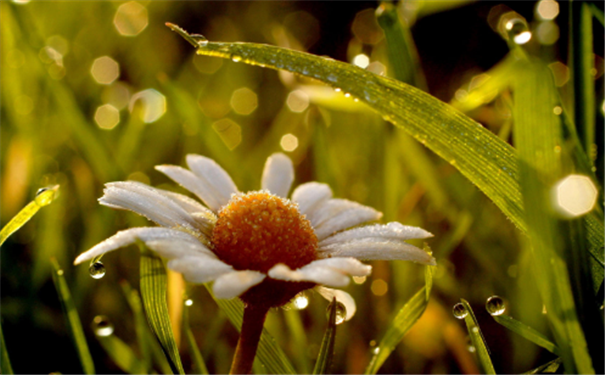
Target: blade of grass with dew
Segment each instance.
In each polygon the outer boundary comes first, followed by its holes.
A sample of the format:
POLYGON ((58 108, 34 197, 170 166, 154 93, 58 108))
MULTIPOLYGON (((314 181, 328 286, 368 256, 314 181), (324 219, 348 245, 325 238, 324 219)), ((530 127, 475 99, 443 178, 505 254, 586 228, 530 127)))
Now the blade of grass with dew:
POLYGON ((523 323, 509 316, 505 315, 498 316, 492 316, 496 322, 500 324, 530 341, 556 355, 558 355, 558 349, 556 345, 543 335, 534 329, 523 323))
MULTIPOLYGON (((308 344, 304 327, 301 318, 299 310, 293 309, 292 310, 283 312, 288 330, 291 337, 292 346, 296 351, 300 348, 306 348, 308 344)), ((310 373, 309 363, 307 357, 302 355, 296 355, 293 359, 298 366, 299 373, 304 374, 310 373)))
POLYGON ((132 374, 142 374, 147 373, 147 369, 143 361, 137 357, 131 348, 123 341, 113 334, 106 336, 101 336, 97 335, 97 339, 105 351, 118 367, 124 372, 132 374))
POLYGON ((59 185, 56 185, 49 188, 44 188, 39 190, 34 200, 27 205, 4 226, 0 232, 0 247, 8 237, 24 225, 37 213, 40 208, 49 204, 56 198, 59 185))
POLYGON ((592 14, 588 3, 580 1, 569 1, 570 19, 570 46, 571 50, 570 57, 571 77, 573 85, 573 96, 574 108, 573 113, 578 135, 587 154, 592 162, 597 155, 594 149, 595 133, 595 120, 596 116, 595 109, 594 81, 591 71, 594 65, 593 48, 592 14))
POLYGON ((481 368, 485 374, 496 374, 490 357, 490 353, 473 311, 469 303, 465 300, 461 298, 461 302, 466 310, 467 314, 464 319, 472 344, 476 349, 477 354, 481 368))
POLYGON ((555 373, 559 373, 559 371, 558 370, 562 362, 561 358, 557 358, 545 364, 534 369, 524 373, 525 374, 536 374, 555 373))
POLYGON ((561 155, 556 151, 562 147, 562 124, 552 110, 557 102, 556 93, 550 72, 539 62, 527 61, 519 71, 515 79, 514 91, 515 99, 513 110, 514 126, 514 138, 519 154, 520 183, 523 193, 529 236, 526 240, 526 246, 533 256, 535 277, 540 294, 548 312, 548 317, 567 372, 595 373, 588 353, 586 340, 578 319, 566 262, 574 256, 580 255, 583 249, 567 250, 573 254, 565 259, 566 228, 560 225, 554 216, 550 201, 551 188, 563 175, 561 155))
MULTIPOLYGON (((296 374, 294 368, 289 361, 272 336, 264 328, 257 350, 255 362, 260 361, 265 368, 267 373, 280 374, 296 374)), ((243 319, 243 303, 238 299, 232 299, 228 300, 216 298, 207 283, 205 285, 207 289, 223 312, 227 315, 228 318, 237 330, 240 331, 243 319)))
POLYGON ((183 324, 183 328, 189 349, 194 368, 196 374, 207 374, 209 373, 200 351, 190 326, 189 315, 189 306, 185 305, 183 309, 183 316, 182 320, 183 324))
POLYGON ((394 349, 398 345, 405 335, 425 311, 433 281, 432 279, 434 271, 433 267, 427 266, 431 269, 425 269, 425 281, 426 285, 411 298, 399 311, 392 322, 387 329, 379 344, 374 348, 372 357, 365 371, 365 374, 376 374, 394 349))
POLYGON ((51 263, 53 268, 52 277, 67 319, 68 327, 80 360, 84 373, 89 374, 94 374, 95 370, 94 365, 84 333, 82 325, 68 286, 64 276, 64 272, 60 267, 56 259, 51 258, 51 263))
MULTIPOLYGON (((141 359, 145 368, 145 373, 149 373, 151 366, 151 343, 154 342, 148 327, 145 316, 143 312, 143 308, 140 297, 137 291, 131 288, 131 287, 127 281, 121 281, 121 287, 124 295, 133 314, 135 330, 139 349, 142 358, 141 359)), ((161 367, 162 371, 168 370, 170 372, 170 367, 163 354, 158 358, 165 363, 161 367)))
MULTIPOLYGON (((428 94, 398 81, 377 75, 352 65, 326 58, 273 46, 248 43, 228 43, 199 41, 174 24, 167 24, 174 30, 196 47, 198 54, 231 59, 233 61, 277 70, 281 69, 319 80, 350 94, 368 105, 387 120, 408 131, 411 135, 459 170, 467 178, 488 196, 520 230, 528 232, 523 216, 522 196, 518 184, 518 169, 515 149, 473 120, 428 94)), ((595 213, 587 215, 590 250, 600 259, 604 257, 600 250, 603 243, 603 224, 595 213)), ((592 267, 594 284, 599 284, 603 279, 604 272, 602 268, 592 267)))
POLYGON ((5 374, 14 374, 6 346, 4 338, 1 323, 0 326, 0 373, 5 374))
POLYGON ((163 260, 154 254, 141 244, 139 244, 141 249, 140 272, 140 286, 142 299, 144 308, 149 324, 161 345, 163 350, 166 355, 173 373, 184 374, 184 372, 168 314, 167 299, 167 275, 163 260))
POLYGON ((594 17, 601 25, 601 26, 605 26, 605 19, 603 10, 601 10, 593 3, 589 3, 589 7, 591 12, 594 17))
POLYGON ((334 298, 328 307, 328 312, 329 316, 328 321, 328 325, 324 334, 313 372, 313 374, 326 374, 329 370, 333 360, 334 354, 334 348, 336 333, 336 314, 338 306, 338 301, 334 298))

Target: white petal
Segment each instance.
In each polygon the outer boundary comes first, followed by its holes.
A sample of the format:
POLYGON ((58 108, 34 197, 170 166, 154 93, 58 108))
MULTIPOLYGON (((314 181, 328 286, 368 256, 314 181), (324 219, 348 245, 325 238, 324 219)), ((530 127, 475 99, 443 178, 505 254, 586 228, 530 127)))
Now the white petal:
POLYGON ((217 196, 207 183, 192 172, 184 168, 178 166, 164 165, 159 165, 154 168, 163 173, 173 180, 181 185, 186 189, 192 192, 206 204, 212 211, 216 212, 225 204, 221 196, 217 196))
POLYGON ((299 207, 299 212, 303 214, 308 215, 318 207, 322 202, 326 201, 332 197, 332 192, 329 186, 326 184, 315 182, 311 182, 302 184, 297 187, 292 194, 292 201, 298 203, 299 207))
POLYGON ((187 163, 191 171, 199 178, 200 178, 212 193, 220 205, 219 208, 228 203, 232 195, 238 192, 237 187, 227 172, 212 159, 200 155, 190 154, 186 156, 187 163))
POLYGON ((336 243, 366 238, 380 238, 405 240, 412 239, 422 239, 434 236, 429 232, 421 228, 412 226, 406 226, 396 222, 391 222, 385 225, 377 224, 352 229, 336 234, 325 239, 318 245, 325 246, 336 243))
POLYGON ((402 241, 376 238, 367 238, 363 239, 358 239, 345 242, 341 242, 325 246, 321 246, 318 250, 322 257, 353 257, 362 260, 405 260, 428 265, 436 265, 435 259, 429 254, 423 250, 402 241))
POLYGON ((133 228, 119 232, 85 252, 78 256, 74 262, 77 265, 94 258, 100 255, 132 244, 139 240, 143 241, 145 244, 160 255, 167 258, 175 258, 189 256, 205 255, 209 257, 217 257, 208 249, 195 237, 182 231, 172 229, 156 227, 144 227, 142 228, 133 228))
POLYGON ((364 264, 355 258, 347 257, 333 257, 331 258, 327 258, 314 261, 305 266, 300 269, 302 269, 313 266, 327 267, 335 269, 341 272, 351 276, 367 276, 371 273, 372 267, 364 264))
POLYGON ((229 265, 219 260, 208 257, 198 256, 192 257, 192 256, 174 259, 168 262, 168 268, 178 272, 182 273, 186 280, 193 283, 205 283, 214 280, 224 274, 235 271, 230 265, 229 265))
POLYGON ((290 189, 292 183, 294 179, 294 171, 292 161, 287 156, 282 153, 275 153, 268 158, 265 164, 262 176, 262 189, 267 190, 273 194, 281 197, 286 198, 290 189))
POLYGON ((104 191, 104 195, 98 200, 102 204, 113 208, 126 209, 132 211, 144 216, 160 225, 171 228, 182 227, 199 234, 200 230, 197 220, 190 215, 180 204, 160 190, 138 182, 130 181, 107 183, 104 191))
POLYGON ((370 221, 378 220, 382 217, 382 213, 370 207, 359 204, 358 203, 342 199, 331 199, 323 204, 311 214, 309 218, 317 236, 320 241, 338 231, 357 225, 370 221))
POLYGON ((213 286, 213 292, 217 298, 228 299, 236 297, 242 294, 252 287, 262 282, 266 276, 260 272, 248 270, 243 271, 234 271, 223 275, 217 278, 213 286))
POLYGON ((343 291, 334 289, 318 286, 313 289, 316 291, 323 297, 332 303, 333 297, 344 306, 346 311, 346 315, 345 320, 350 320, 354 315, 356 311, 356 305, 354 300, 351 295, 343 291))
POLYGON ((291 270, 286 264, 278 264, 271 268, 268 273, 269 277, 280 280, 299 282, 306 281, 336 287, 343 287, 349 284, 350 278, 341 271, 337 269, 329 267, 324 267, 320 265, 315 265, 311 263, 297 270, 291 270))

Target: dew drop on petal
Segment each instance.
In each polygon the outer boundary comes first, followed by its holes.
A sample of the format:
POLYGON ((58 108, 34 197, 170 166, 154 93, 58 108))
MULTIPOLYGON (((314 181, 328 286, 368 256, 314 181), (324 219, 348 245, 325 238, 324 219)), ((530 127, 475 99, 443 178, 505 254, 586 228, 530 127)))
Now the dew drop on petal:
POLYGON ((99 261, 92 263, 89 268, 89 272, 90 276, 94 279, 100 279, 104 277, 106 273, 106 269, 103 263, 99 261))
POLYGON ((462 303, 458 303, 453 306, 453 310, 452 310, 454 317, 456 317, 458 319, 464 319, 468 314, 468 312, 465 307, 462 303))
POLYGON ((492 316, 497 316, 501 315, 505 312, 506 308, 506 304, 502 298, 496 295, 489 297, 486 302, 486 309, 488 313, 492 316))
POLYGON ((96 335, 102 337, 106 337, 112 335, 114 331, 113 325, 107 317, 103 315, 99 315, 94 318, 92 323, 92 327, 96 335))

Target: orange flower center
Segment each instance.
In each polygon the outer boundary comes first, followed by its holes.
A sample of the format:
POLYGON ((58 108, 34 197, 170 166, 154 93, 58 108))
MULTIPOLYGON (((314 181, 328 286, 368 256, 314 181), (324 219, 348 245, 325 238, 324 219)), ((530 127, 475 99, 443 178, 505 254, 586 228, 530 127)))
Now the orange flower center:
POLYGON ((299 268, 317 259, 317 248, 318 240, 310 223, 305 217, 301 215, 296 205, 286 199, 278 197, 267 192, 261 191, 233 196, 227 205, 220 210, 218 220, 212 232, 213 250, 218 257, 238 270, 254 270, 266 273, 276 264, 283 263, 293 269, 299 268))

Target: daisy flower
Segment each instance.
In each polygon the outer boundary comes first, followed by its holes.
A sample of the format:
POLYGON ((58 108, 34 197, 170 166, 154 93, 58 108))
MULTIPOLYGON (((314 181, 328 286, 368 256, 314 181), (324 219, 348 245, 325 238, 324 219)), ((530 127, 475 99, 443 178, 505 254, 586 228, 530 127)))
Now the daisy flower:
POLYGON ((168 260, 167 267, 181 273, 187 281, 194 283, 214 282, 212 288, 216 297, 228 299, 238 297, 244 302, 244 321, 232 368, 233 373, 246 373, 250 371, 266 315, 270 308, 284 305, 300 292, 312 288, 329 301, 335 299, 345 307, 347 321, 355 314, 355 302, 348 293, 327 287, 343 287, 349 284, 350 276, 368 276, 372 268, 359 260, 407 260, 435 266, 435 259, 428 253, 404 241, 433 236, 423 229, 394 222, 386 224, 358 225, 379 220, 383 214, 374 209, 348 200, 334 198, 329 185, 315 182, 305 183, 297 187, 287 199, 294 177, 292 161, 285 154, 277 153, 269 157, 264 168, 260 191, 240 192, 228 174, 214 160, 198 155, 187 155, 189 169, 168 165, 155 166, 158 170, 197 196, 206 206, 186 196, 131 181, 107 183, 99 203, 113 208, 130 210, 144 216, 160 226, 133 228, 121 231, 78 256, 73 264, 80 264, 108 252, 142 241, 149 248, 168 260))

